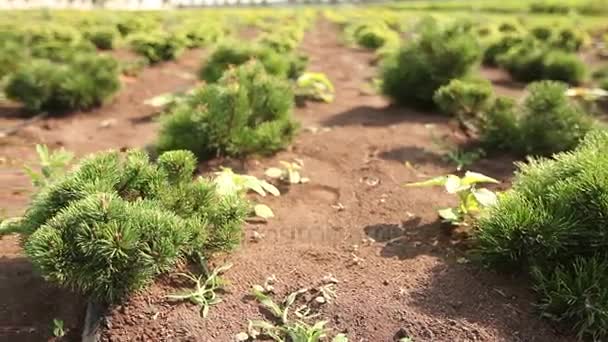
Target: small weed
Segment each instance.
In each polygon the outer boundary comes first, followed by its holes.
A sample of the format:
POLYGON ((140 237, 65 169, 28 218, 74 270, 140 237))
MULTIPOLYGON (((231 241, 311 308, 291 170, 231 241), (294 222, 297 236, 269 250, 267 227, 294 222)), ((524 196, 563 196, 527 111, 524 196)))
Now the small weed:
POLYGON ((73 157, 73 153, 66 151, 64 148, 50 152, 47 146, 39 144, 35 146, 39 158, 40 168, 40 172, 38 172, 26 165, 24 169, 26 173, 30 178, 34 186, 41 188, 47 185, 56 179, 64 175, 67 167, 73 157))
MULTIPOLYGON (((216 176, 214 181, 218 194, 223 195, 237 194, 243 196, 249 191, 253 191, 262 196, 266 196, 267 192, 274 196, 279 196, 280 194, 279 190, 273 185, 264 180, 260 180, 254 176, 237 174, 233 172, 230 168, 222 168, 222 170, 215 173, 216 176)), ((274 214, 271 208, 263 204, 255 204, 253 208, 255 215, 264 219, 273 218, 274 214)))
POLYGON ((279 190, 273 185, 263 180, 258 179, 255 176, 238 174, 233 172, 230 168, 222 168, 221 171, 215 173, 215 177, 214 182, 216 186, 216 190, 220 195, 243 194, 250 190, 253 191, 262 196, 266 196, 267 192, 274 196, 279 196, 280 194, 279 190))
POLYGON ((123 75, 131 77, 137 77, 149 63, 146 58, 137 58, 139 59, 121 62, 120 69, 123 75))
POLYGON ((326 75, 322 73, 306 72, 297 78, 295 85, 295 95, 299 97, 330 103, 333 102, 335 90, 333 85, 326 75))
POLYGON ((53 319, 53 325, 52 330, 53 336, 58 337, 64 337, 66 333, 65 329, 64 328, 64 321, 60 319, 55 319, 57 318, 53 319))
POLYGON ((265 175, 270 178, 279 179, 282 181, 292 184, 301 184, 309 182, 309 179, 305 177, 302 177, 300 172, 302 169, 304 164, 302 160, 296 158, 294 162, 280 161, 282 168, 273 167, 269 168, 265 171, 265 175))
POLYGON ((221 267, 216 268, 206 279, 204 275, 196 276, 190 273, 178 273, 178 275, 192 281, 195 285, 194 289, 185 289, 178 293, 166 297, 175 301, 189 301, 196 305, 200 306, 200 311, 201 317, 206 318, 209 312, 210 306, 220 303, 222 300, 217 296, 217 291, 221 290, 229 283, 220 276, 220 275, 232 267, 232 264, 228 264, 221 267))
MULTIPOLYGON (((237 335, 236 337, 238 341, 256 340, 260 337, 267 337, 277 342, 315 342, 324 341, 330 331, 326 327, 327 321, 310 321, 319 315, 313 312, 314 308, 331 301, 335 296, 335 288, 337 281, 334 277, 329 276, 324 278, 322 285, 315 288, 303 288, 291 293, 280 303, 276 303, 269 294, 273 291, 272 284, 274 278, 267 279, 264 286, 254 285, 252 289, 252 294, 260 304, 272 314, 273 322, 266 320, 250 320, 248 324, 248 330, 237 335), (297 301, 303 297, 312 298, 305 300, 303 304, 292 310, 297 301), (290 309, 297 318, 293 320, 290 316, 290 309)), ((348 342, 347 336, 343 334, 338 334, 330 341, 335 342, 348 342)))
POLYGON ((485 188, 477 189, 476 184, 481 183, 499 183, 499 181, 479 173, 467 171, 463 178, 453 175, 442 176, 433 178, 426 181, 405 184, 406 187, 439 186, 443 186, 448 194, 457 194, 460 202, 457 208, 447 208, 438 210, 438 214, 444 221, 449 222, 455 225, 466 225, 468 220, 478 214, 484 209, 496 205, 498 199, 495 193, 485 188))
POLYGON ((448 163, 450 163, 456 166, 456 170, 459 171, 469 166, 485 156, 485 151, 480 148, 470 151, 466 151, 456 147, 454 147, 444 139, 437 137, 432 130, 432 126, 426 127, 430 130, 431 138, 433 145, 440 150, 444 152, 442 156, 442 160, 448 163))
POLYGON ((444 161, 451 163, 456 165, 456 170, 460 171, 464 168, 474 163, 485 156, 485 151, 482 149, 478 149, 471 151, 466 151, 459 149, 455 149, 447 151, 442 157, 444 161))

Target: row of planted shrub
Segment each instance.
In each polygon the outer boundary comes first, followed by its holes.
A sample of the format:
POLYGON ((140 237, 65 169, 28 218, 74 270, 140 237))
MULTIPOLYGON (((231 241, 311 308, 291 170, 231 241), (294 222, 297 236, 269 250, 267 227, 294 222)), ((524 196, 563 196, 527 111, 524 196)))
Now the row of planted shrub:
POLYGON ((536 26, 529 30, 524 29, 519 26, 506 24, 499 27, 498 31, 491 32, 482 39, 485 49, 483 59, 484 63, 491 65, 497 65, 507 70, 516 80, 529 81, 544 79, 560 80, 575 85, 582 83, 587 77, 587 67, 577 54, 584 46, 590 44, 590 36, 584 31, 569 27, 536 26))
MULTIPOLYGON (((113 23, 101 24, 88 18, 73 24, 52 20, 22 23, 10 21, 10 25, 0 30, 0 36, 5 39, 0 43, 0 60, 4 62, 0 70, 0 78, 4 78, 6 97, 22 102, 30 111, 58 111, 90 108, 99 105, 110 98, 120 87, 119 76, 123 66, 111 56, 97 51, 115 47, 117 39, 122 35, 128 35, 128 41, 132 49, 146 58, 149 63, 175 58, 188 43, 195 46, 194 41, 201 42, 204 38, 187 35, 192 31, 185 32, 182 36, 175 33, 158 35, 153 32, 139 31, 149 28, 144 23, 154 23, 153 18, 132 15, 113 23), (131 23, 140 23, 138 27, 131 23), (77 28, 77 23, 83 26, 77 28)), ((218 33, 208 29, 205 33, 209 43, 218 38, 218 33)), ((221 29, 220 25, 207 24, 206 26, 221 29)))
POLYGON ((241 236, 241 225, 251 209, 247 201, 237 193, 218 191, 218 185, 210 178, 192 179, 196 166, 196 157, 205 159, 219 155, 241 156, 246 154, 275 152, 290 143, 298 127, 292 116, 294 101, 293 80, 302 70, 292 65, 296 59, 290 58, 310 21, 306 20, 296 30, 272 31, 260 36, 255 44, 224 44, 216 48, 204 65, 201 74, 207 81, 173 105, 163 114, 156 148, 160 156, 153 162, 145 152, 135 150, 122 153, 112 151, 94 154, 84 159, 70 172, 45 184, 35 196, 23 219, 0 233, 17 232, 22 234, 26 253, 45 279, 103 302, 115 302, 153 280, 155 276, 173 269, 181 262, 206 258, 219 251, 228 251, 237 245, 241 236), (293 39, 287 47, 270 43, 279 35, 293 39))
MULTIPOLYGON (((572 329, 581 339, 602 340, 608 338, 608 256, 605 251, 607 242, 608 216, 608 131, 605 124, 588 112, 587 108, 567 95, 568 85, 558 81, 537 81, 528 85, 523 101, 495 95, 490 82, 475 76, 474 70, 484 55, 484 48, 476 39, 476 33, 468 23, 442 24, 430 19, 419 24, 415 37, 406 43, 384 61, 381 71, 383 92, 399 104, 436 109, 456 118, 463 128, 488 151, 505 151, 521 157, 537 156, 520 164, 512 188, 499 196, 497 205, 482 213, 478 222, 473 222, 474 253, 484 265, 498 269, 529 273, 539 300, 539 308, 543 316, 554 320, 572 329)), ((583 39, 566 30, 533 30, 516 37, 511 29, 502 28, 501 42, 517 37, 511 46, 485 50, 485 58, 496 52, 492 60, 514 67, 510 71, 517 77, 520 65, 527 80, 550 78, 578 83, 579 78, 557 77, 568 73, 555 66, 563 55, 566 62, 580 65, 580 61, 567 59, 583 45, 583 39), (531 53, 529 47, 539 48, 531 53)))
POLYGON ((242 235, 241 228, 244 219, 251 211, 249 204, 239 193, 221 191, 211 177, 192 180, 196 167, 196 155, 206 158, 219 154, 236 155, 273 152, 289 143, 297 127, 291 116, 293 94, 286 80, 269 75, 258 61, 251 61, 239 67, 227 70, 216 84, 204 85, 165 115, 157 147, 161 155, 153 163, 145 152, 135 150, 124 153, 113 151, 97 153, 84 159, 66 175, 50 179, 35 196, 21 221, 1 227, 0 234, 19 232, 22 236, 26 254, 44 278, 53 283, 106 303, 119 301, 132 292, 145 286, 159 274, 172 270, 179 264, 191 260, 198 262, 218 251, 229 251, 237 245, 242 235))
MULTIPOLYGON (((435 39, 434 45, 441 44, 443 40, 455 37, 459 40, 462 34, 470 41, 467 47, 454 47, 454 52, 463 54, 470 53, 481 54, 481 59, 484 64, 502 67, 516 80, 527 82, 546 79, 561 81, 574 85, 579 85, 588 81, 591 73, 579 55, 582 49, 591 45, 592 38, 590 34, 572 24, 541 25, 532 23, 525 24, 516 20, 491 21, 475 20, 440 20, 427 17, 410 26, 406 23, 415 21, 396 16, 377 16, 372 13, 385 13, 381 10, 366 12, 366 16, 360 16, 354 13, 342 16, 334 11, 326 11, 325 15, 332 21, 341 25, 348 43, 355 43, 367 48, 378 49, 377 54, 382 59, 389 57, 398 50, 403 40, 410 46, 435 39), (434 33, 428 33, 431 21, 439 22, 434 26, 451 26, 456 32, 449 33, 447 27, 434 33)), ((436 59, 430 64, 438 64, 436 59)), ((387 63, 395 62, 388 59, 387 63)))
MULTIPOLYGON (((255 57, 265 60, 269 71, 295 76, 301 71, 306 59, 291 52, 302 38, 303 31, 314 17, 314 12, 308 11, 302 14, 294 15, 290 12, 273 13, 264 11, 253 11, 250 17, 237 21, 238 17, 205 16, 201 22, 201 13, 193 11, 167 17, 156 13, 121 14, 115 17, 105 12, 76 19, 52 13, 49 18, 32 18, 24 23, 14 19, 0 25, 0 36, 4 38, 0 45, 0 61, 6 62, 0 68, 0 78, 4 78, 5 92, 8 97, 21 102, 31 111, 58 111, 89 108, 100 104, 109 99, 119 88, 119 72, 131 73, 132 63, 118 62, 108 55, 101 53, 97 49, 111 49, 120 41, 128 42, 128 47, 143 57, 143 65, 177 58, 184 49, 211 45, 220 41, 225 42, 215 55, 231 64, 243 63, 248 58, 255 57), (255 45, 235 49, 239 44, 227 38, 244 24, 258 26, 272 32, 264 33, 255 45), (289 53, 286 61, 277 53, 289 53), (222 56, 221 51, 229 51, 230 56, 222 56), (270 70, 276 64, 276 70, 270 70)), ((226 63, 215 70, 207 69, 206 80, 219 78, 226 63)))
POLYGON ((529 6, 529 11, 532 13, 557 14, 562 15, 572 13, 578 13, 586 15, 604 15, 608 14, 608 1, 604 0, 589 0, 569 1, 544 0, 540 1, 534 1, 529 6))

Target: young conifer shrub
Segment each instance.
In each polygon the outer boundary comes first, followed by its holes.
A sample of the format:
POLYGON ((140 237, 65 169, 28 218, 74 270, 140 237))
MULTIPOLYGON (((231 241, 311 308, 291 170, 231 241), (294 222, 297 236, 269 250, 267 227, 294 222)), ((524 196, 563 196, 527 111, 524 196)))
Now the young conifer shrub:
POLYGON ((158 30, 160 25, 156 19, 149 15, 142 13, 138 13, 138 15, 127 15, 119 19, 119 21, 116 25, 116 27, 123 37, 133 34, 144 33, 158 30))
POLYGON ((540 307, 544 316, 570 326, 582 338, 604 340, 608 335, 608 255, 606 247, 608 243, 608 153, 608 132, 597 130, 589 133, 581 144, 574 151, 555 154, 552 159, 530 159, 527 164, 521 163, 511 190, 503 194, 497 205, 478 221, 476 233, 478 252, 482 260, 489 265, 498 268, 528 271, 532 273, 534 286, 539 295, 540 307))
POLYGON ((557 46, 551 46, 550 42, 543 41, 529 37, 527 37, 522 40, 514 43, 511 47, 495 56, 498 65, 506 69, 514 79, 525 82, 529 82, 539 80, 550 80, 561 81, 575 85, 579 84, 585 79, 586 73, 586 66, 575 53, 569 52, 557 46))
POLYGON ((518 151, 524 146, 522 139, 518 116, 518 109, 514 100, 507 97, 497 97, 489 108, 483 112, 479 125, 479 139, 487 150, 518 151))
POLYGON ((65 42, 57 40, 52 40, 30 45, 30 55, 35 58, 46 59, 56 62, 64 63, 83 53, 96 54, 97 50, 95 46, 90 42, 86 40, 81 40, 74 42, 65 42))
POLYGON ((589 38, 584 30, 573 28, 575 27, 564 27, 554 34, 554 38, 551 43, 555 48, 560 49, 567 52, 575 52, 580 50, 584 46, 586 42, 589 38))
POLYGON ((292 64, 294 62, 288 54, 283 54, 279 53, 269 46, 258 44, 248 44, 241 42, 228 41, 220 44, 208 58, 200 72, 200 78, 209 83, 218 81, 229 67, 242 65, 252 59, 258 60, 264 67, 269 74, 280 77, 286 78, 290 76, 292 64))
POLYGON ((139 54, 148 59, 151 64, 175 59, 183 52, 187 44, 187 39, 183 36, 159 31, 157 32, 148 32, 135 35, 131 37, 131 45, 134 51, 139 54))
POLYGON ((547 155, 575 148, 583 137, 594 127, 594 120, 578 105, 570 100, 565 94, 567 87, 564 83, 549 81, 540 81, 532 83, 527 87, 528 95, 520 106, 515 106, 513 101, 502 99, 495 102, 483 115, 480 126, 480 140, 490 149, 501 149, 524 155, 547 155))
POLYGON ((604 78, 599 80, 599 86, 600 88, 608 91, 608 77, 606 77, 604 78))
POLYGON ((54 62, 47 60, 33 60, 29 63, 25 64, 15 73, 10 76, 5 90, 7 97, 23 103, 27 109, 34 111, 45 110, 69 110, 90 108, 101 104, 112 96, 120 87, 118 75, 118 63, 112 57, 84 53, 73 56, 65 63, 54 62))
POLYGON ((82 36, 78 30, 72 26, 55 23, 53 24, 43 23, 28 26, 24 29, 22 35, 24 42, 30 46, 51 41, 58 41, 64 43, 72 43, 81 40, 82 36))
POLYGON ((576 85, 580 84, 584 81, 586 74, 586 66, 576 54, 557 50, 549 52, 545 55, 543 63, 543 78, 545 79, 565 82, 569 84, 576 85))
POLYGON ((551 39, 554 33, 553 29, 551 26, 543 25, 537 25, 530 30, 531 35, 537 39, 541 41, 547 41, 551 39))
POLYGON ((498 31, 501 32, 505 33, 510 32, 516 32, 521 30, 521 28, 519 25, 519 24, 512 22, 502 22, 498 27, 498 31))
POLYGON ((447 85, 441 87, 435 93, 433 99, 438 108, 445 114, 452 116, 475 116, 487 109, 493 99, 494 94, 492 86, 490 82, 484 79, 455 79, 450 81, 447 85))
POLYGON ((207 158, 218 154, 239 155, 254 153, 272 153, 285 147, 292 139, 297 126, 292 118, 292 108, 295 100, 290 86, 286 81, 268 74, 260 62, 253 61, 227 71, 218 82, 202 87, 187 99, 175 107, 163 118, 157 146, 159 150, 164 151, 176 149, 188 149, 201 158, 207 158))
POLYGON ((83 36, 96 46, 98 49, 105 50, 110 50, 114 48, 117 40, 120 34, 118 30, 113 26, 105 26, 99 25, 88 28, 84 31, 83 36))
POLYGON ((505 52, 496 56, 497 64, 508 71, 511 76, 516 80, 524 82, 529 82, 542 79, 544 72, 544 57, 548 49, 537 40, 527 36, 525 39, 513 45, 505 52))
POLYGON ((187 45, 189 48, 200 47, 204 47, 216 42, 224 38, 227 32, 220 22, 216 22, 202 23, 198 21, 185 25, 183 30, 183 34, 187 40, 187 45))
POLYGON ((591 73, 591 77, 596 83, 599 88, 606 90, 608 90, 608 65, 605 65, 598 68, 591 73))
POLYGON ((26 47, 16 41, 10 40, 6 40, 0 43, 0 80, 11 73, 15 72, 19 65, 25 61, 27 57, 27 51, 26 47))
POLYGON ((305 55, 297 52, 296 49, 303 37, 303 30, 291 29, 287 28, 283 28, 275 32, 270 32, 261 36, 257 41, 258 45, 264 48, 269 48, 280 55, 288 63, 287 76, 290 80, 296 80, 304 73, 308 64, 308 57, 305 55))
POLYGON ((151 281, 155 275, 170 270, 178 261, 188 257, 205 256, 219 250, 227 250, 239 243, 241 222, 249 210, 247 204, 237 196, 221 196, 217 194, 212 182, 201 178, 192 182, 196 161, 189 151, 171 151, 160 156, 158 163, 151 163, 145 153, 131 150, 125 154, 109 151, 86 157, 74 170, 43 189, 36 195, 21 224, 20 232, 24 234, 25 252, 46 280, 102 301, 114 302, 151 281))
POLYGON ((397 33, 389 28, 387 24, 383 21, 373 20, 369 20, 353 25, 352 29, 347 28, 347 31, 353 31, 346 34, 352 35, 352 39, 360 46, 370 49, 377 49, 387 44, 394 44, 399 41, 399 37, 397 33))
POLYGON ((443 26, 431 20, 426 20, 419 30, 419 35, 412 41, 407 43, 392 56, 386 58, 381 72, 383 93, 398 103, 429 107, 433 105, 433 95, 438 88, 449 83, 452 79, 461 78, 469 72, 472 66, 476 64, 481 54, 480 46, 475 37, 465 25, 455 24, 448 26, 443 26))
POLYGON ((259 44, 270 47, 277 52, 283 54, 290 53, 296 49, 300 41, 295 37, 288 32, 283 30, 284 31, 272 32, 268 33, 261 36, 257 41, 259 44))
POLYGON ((524 102, 520 119, 520 127, 524 141, 527 147, 525 151, 529 154, 538 154, 549 155, 553 153, 569 150, 577 146, 580 141, 593 127, 594 121, 582 108, 568 98, 565 94, 567 87, 564 83, 549 81, 541 81, 530 84, 527 89, 529 93, 524 102))
POLYGON ((520 43, 523 39, 522 35, 518 33, 512 33, 510 32, 506 34, 494 35, 488 39, 485 45, 485 49, 483 55, 483 63, 487 65, 496 65, 498 56, 505 53, 512 47, 520 43))

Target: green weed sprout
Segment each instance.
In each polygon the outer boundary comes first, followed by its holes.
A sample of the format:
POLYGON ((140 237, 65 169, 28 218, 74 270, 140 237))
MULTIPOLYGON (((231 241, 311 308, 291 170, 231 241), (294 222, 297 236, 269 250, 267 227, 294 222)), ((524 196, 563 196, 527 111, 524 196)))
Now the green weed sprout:
POLYGON ((477 188, 475 184, 484 183, 500 183, 497 180, 479 173, 467 171, 464 177, 461 178, 455 175, 451 175, 436 177, 425 181, 405 184, 404 186, 409 187, 443 186, 448 194, 457 194, 460 201, 459 205, 454 208, 447 208, 438 210, 438 215, 446 222, 456 225, 467 225, 467 221, 479 214, 484 209, 496 205, 498 199, 495 193, 485 188, 477 188))
POLYGON ((221 171, 216 172, 215 175, 214 182, 216 186, 216 190, 220 195, 243 194, 250 190, 253 191, 262 196, 266 196, 267 192, 274 196, 279 196, 280 194, 279 190, 273 185, 252 175, 246 175, 234 173, 230 168, 222 168, 221 171))
POLYGON ((302 177, 301 172, 303 165, 303 160, 295 160, 295 162, 280 161, 281 167, 272 167, 265 170, 265 176, 275 179, 280 179, 280 180, 291 184, 295 184, 306 183, 310 181, 307 177, 302 177))
POLYGON ((58 337, 64 337, 66 333, 64 327, 64 321, 60 319, 55 319, 57 318, 53 319, 53 325, 52 330, 53 336, 58 337))
POLYGON ((324 73, 306 72, 296 79, 295 96, 330 103, 334 101, 335 90, 333 85, 324 73))
POLYGON ((184 289, 178 293, 172 295, 168 295, 167 298, 176 301, 189 301, 194 304, 199 306, 201 317, 206 318, 209 312, 210 306, 220 303, 222 299, 218 297, 217 292, 225 287, 229 283, 224 279, 220 275, 232 267, 232 264, 226 264, 226 265, 216 268, 206 279, 204 275, 196 276, 190 273, 179 273, 176 275, 183 277, 192 281, 195 285, 194 289, 184 289))
MULTIPOLYGON (((304 321, 317 315, 312 314, 308 304, 303 305, 293 310, 293 314, 301 319, 295 320, 290 319, 290 311, 298 298, 306 293, 310 293, 312 289, 303 288, 289 294, 281 304, 277 303, 269 296, 266 288, 259 285, 254 285, 252 289, 252 294, 261 305, 271 313, 276 322, 271 322, 267 320, 249 320, 247 333, 243 332, 237 335, 237 341, 255 340, 259 337, 268 337, 277 342, 317 342, 324 341, 330 331, 326 327, 327 321, 317 321, 311 324, 304 321)), ((343 334, 338 334, 330 341, 335 342, 348 342, 348 338, 343 334)), ((323 290, 323 286, 318 290, 324 297, 323 290)))
MULTIPOLYGON (((221 171, 215 173, 214 181, 216 192, 220 195, 224 196, 229 195, 238 195, 242 197, 249 191, 253 191, 259 195, 264 197, 268 193, 274 196, 280 196, 280 192, 275 186, 264 180, 261 180, 254 176, 250 175, 244 175, 235 173, 229 168, 222 168, 221 171)), ((257 203, 253 208, 256 216, 266 219, 274 217, 273 211, 266 205, 257 203)))
POLYGON ((456 171, 460 171, 464 168, 474 163, 485 156, 485 151, 480 148, 468 151, 457 147, 445 140, 435 135, 431 126, 426 126, 429 128, 432 142, 436 147, 444 152, 441 157, 443 161, 456 165, 456 171))
POLYGON ((64 149, 61 149, 50 152, 47 146, 43 144, 36 144, 36 151, 39 157, 40 173, 28 166, 24 166, 24 170, 31 180, 34 186, 41 188, 47 186, 54 180, 62 177, 65 173, 67 166, 73 158, 74 154, 64 149))

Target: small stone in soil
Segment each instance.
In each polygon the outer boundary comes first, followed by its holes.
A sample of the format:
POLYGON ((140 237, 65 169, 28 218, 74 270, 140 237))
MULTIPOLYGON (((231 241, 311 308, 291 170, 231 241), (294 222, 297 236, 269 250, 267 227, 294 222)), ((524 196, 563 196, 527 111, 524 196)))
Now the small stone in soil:
POLYGON ((258 242, 262 240, 264 236, 258 232, 256 231, 254 231, 252 235, 251 240, 254 242, 258 242))

